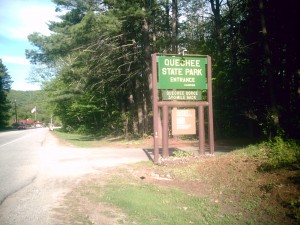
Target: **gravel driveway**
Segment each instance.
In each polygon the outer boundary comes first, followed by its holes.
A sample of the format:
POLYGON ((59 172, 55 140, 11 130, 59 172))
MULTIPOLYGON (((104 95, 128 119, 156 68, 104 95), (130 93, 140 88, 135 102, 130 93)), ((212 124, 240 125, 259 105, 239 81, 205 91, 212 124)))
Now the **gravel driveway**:
POLYGON ((85 178, 85 175, 90 174, 102 173, 106 168, 120 166, 126 164, 149 160, 147 156, 143 150, 139 148, 90 148, 86 149, 59 145, 57 140, 49 131, 40 153, 40 169, 36 178, 28 185, 6 199, 0 207, 0 225, 15 225, 19 224, 26 225, 47 225, 60 224, 52 213, 52 208, 57 208, 64 195, 85 178))

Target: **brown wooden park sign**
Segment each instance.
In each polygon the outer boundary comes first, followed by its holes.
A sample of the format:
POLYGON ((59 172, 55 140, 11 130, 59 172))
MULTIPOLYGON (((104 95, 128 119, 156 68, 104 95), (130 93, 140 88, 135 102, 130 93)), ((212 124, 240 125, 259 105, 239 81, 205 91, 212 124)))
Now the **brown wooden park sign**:
POLYGON ((153 92, 153 118, 154 140, 154 162, 157 163, 159 159, 159 147, 160 137, 162 137, 162 157, 169 157, 168 141, 169 131, 169 108, 172 108, 172 135, 196 134, 196 110, 197 108, 198 120, 199 154, 205 154, 205 134, 204 107, 208 107, 208 132, 209 148, 210 154, 214 154, 214 142, 213 119, 212 97, 211 66, 211 57, 206 55, 164 55, 156 53, 152 55, 153 92), (159 128, 159 110, 162 109, 162 132, 159 128), (207 90, 207 101, 202 101, 202 92, 207 90))

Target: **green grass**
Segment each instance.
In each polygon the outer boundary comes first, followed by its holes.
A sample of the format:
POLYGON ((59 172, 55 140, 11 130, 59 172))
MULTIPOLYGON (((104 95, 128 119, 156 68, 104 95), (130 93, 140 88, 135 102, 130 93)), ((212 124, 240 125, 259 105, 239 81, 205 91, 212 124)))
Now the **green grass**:
POLYGON ((231 224, 231 220, 224 215, 221 215, 217 204, 210 203, 208 198, 191 195, 177 189, 169 188, 167 189, 149 184, 142 184, 138 185, 134 184, 115 182, 108 185, 104 194, 102 197, 102 201, 111 204, 120 208, 128 215, 128 219, 133 223, 140 224, 156 225, 161 224, 167 225, 184 224, 231 224))
POLYGON ((62 132, 59 130, 54 130, 53 133, 62 140, 73 145, 80 147, 93 147, 93 142, 95 142, 91 136, 79 134, 73 133, 62 132))
POLYGON ((276 137, 272 140, 266 141, 261 143, 257 145, 251 145, 241 151, 240 150, 241 154, 248 155, 252 159, 259 159, 262 163, 258 170, 263 171, 270 171, 282 168, 289 167, 295 167, 300 170, 300 145, 294 140, 285 140, 280 137, 276 137))
POLYGON ((81 134, 68 132, 64 132, 60 130, 54 130, 54 134, 62 140, 75 146, 80 147, 86 148, 93 147, 97 147, 117 144, 124 145, 138 145, 142 143, 143 143, 143 139, 130 139, 128 140, 121 136, 105 136, 95 135, 81 134))

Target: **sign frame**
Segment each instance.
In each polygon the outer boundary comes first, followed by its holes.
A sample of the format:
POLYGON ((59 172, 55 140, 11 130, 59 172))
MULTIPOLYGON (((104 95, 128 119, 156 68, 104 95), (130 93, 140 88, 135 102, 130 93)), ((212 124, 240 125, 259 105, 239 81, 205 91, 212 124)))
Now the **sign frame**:
POLYGON ((208 132, 209 150, 211 155, 214 155, 214 141, 213 118, 212 89, 212 78, 211 61, 211 57, 207 55, 185 55, 185 57, 193 56, 194 57, 207 57, 207 101, 171 101, 159 100, 158 76, 158 66, 157 57, 162 56, 177 56, 179 55, 174 55, 154 53, 152 56, 152 75, 153 109, 153 128, 154 150, 154 163, 159 163, 159 145, 161 135, 162 137, 162 145, 163 149, 162 156, 167 158, 169 155, 168 143, 169 127, 169 107, 196 107, 198 112, 198 117, 199 121, 198 125, 199 145, 199 152, 201 155, 205 154, 205 140, 204 111, 204 107, 208 107, 208 132), (160 107, 162 110, 162 132, 159 128, 159 111, 160 107))

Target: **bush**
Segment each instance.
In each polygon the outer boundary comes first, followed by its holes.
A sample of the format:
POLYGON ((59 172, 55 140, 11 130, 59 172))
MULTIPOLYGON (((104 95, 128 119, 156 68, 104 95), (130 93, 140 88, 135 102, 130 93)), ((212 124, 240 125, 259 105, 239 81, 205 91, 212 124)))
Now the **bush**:
POLYGON ((258 148, 262 151, 259 155, 265 156, 264 157, 264 163, 260 166, 260 170, 265 171, 267 171, 281 168, 286 167, 294 166, 299 169, 300 168, 299 164, 300 160, 300 147, 298 143, 296 141, 292 140, 285 140, 281 137, 276 137, 272 140, 259 144, 258 148))

